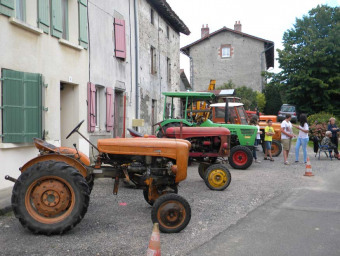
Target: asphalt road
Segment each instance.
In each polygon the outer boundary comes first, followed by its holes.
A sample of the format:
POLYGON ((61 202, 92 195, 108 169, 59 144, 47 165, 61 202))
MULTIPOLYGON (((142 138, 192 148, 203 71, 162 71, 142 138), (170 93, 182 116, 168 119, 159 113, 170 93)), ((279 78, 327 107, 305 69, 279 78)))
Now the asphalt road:
MULTIPOLYGON (((297 234, 290 236, 291 230, 285 225, 273 225, 277 220, 284 219, 294 227, 298 227, 302 221, 296 218, 301 215, 291 212, 288 208, 298 208, 303 206, 294 204, 296 198, 304 198, 309 191, 319 191, 315 188, 325 187, 336 188, 338 183, 332 178, 340 175, 340 161, 335 160, 331 161, 326 159, 316 160, 310 151, 313 170, 315 177, 304 177, 305 165, 301 163, 288 166, 283 165, 282 156, 275 158, 276 162, 264 161, 252 165, 248 170, 235 170, 228 166, 232 176, 232 182, 226 190, 221 192, 209 190, 198 174, 196 164, 188 168, 188 179, 181 183, 179 189, 179 194, 186 198, 191 205, 192 217, 188 226, 178 234, 161 234, 161 255, 309 255, 294 253, 300 247, 298 241, 292 248, 288 243, 302 237, 297 234), (280 246, 276 246, 280 238, 273 239, 271 243, 269 239, 278 233, 287 238, 280 246), (275 250, 281 250, 288 247, 292 250, 283 251, 288 254, 276 254, 275 250), (288 213, 278 212, 278 208, 288 213)), ((0 217, 0 255, 145 255, 152 229, 151 214, 151 207, 144 200, 141 190, 131 189, 121 186, 117 196, 112 196, 113 182, 108 179, 96 180, 91 196, 90 205, 84 219, 72 230, 61 236, 54 236, 34 235, 22 227, 18 220, 11 213, 0 217)), ((319 211, 320 216, 317 220, 324 216, 327 221, 328 232, 335 225, 339 225, 339 209, 334 207, 327 212, 319 211)), ((320 225, 312 225, 309 230, 305 225, 301 227, 305 234, 316 232, 320 228, 323 240, 328 241, 327 237, 337 233, 338 229, 333 229, 333 233, 325 232, 320 225)), ((339 250, 340 245, 338 236, 328 243, 335 246, 334 251, 339 250)), ((320 197, 320 204, 315 206, 315 209, 323 209, 323 204, 329 196, 320 197)), ((264 154, 258 153, 260 160, 264 154)), ((332 198, 339 198, 336 193, 332 198)), ((322 246, 328 245, 326 241, 322 246)))

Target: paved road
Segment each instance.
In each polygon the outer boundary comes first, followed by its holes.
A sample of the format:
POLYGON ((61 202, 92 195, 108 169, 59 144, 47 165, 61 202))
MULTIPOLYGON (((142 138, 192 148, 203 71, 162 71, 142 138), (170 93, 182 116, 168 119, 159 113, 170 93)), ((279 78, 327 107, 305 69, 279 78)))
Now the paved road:
MULTIPOLYGON (((337 238, 329 239, 339 231, 334 226, 339 223, 339 209, 313 211, 320 214, 320 219, 331 220, 321 225, 301 226, 301 233, 290 235, 291 231, 285 223, 289 223, 293 227, 300 225, 305 218, 302 210, 292 208, 305 207, 298 202, 306 200, 314 201, 307 196, 316 197, 311 191, 318 192, 317 188, 325 186, 327 180, 334 181, 334 184, 327 184, 327 188, 337 188, 337 182, 330 177, 340 175, 339 161, 332 161, 324 159, 319 161, 312 158, 312 166, 316 176, 312 178, 304 177, 305 166, 301 164, 294 164, 288 167, 284 166, 281 155, 275 162, 264 161, 259 164, 254 164, 247 170, 234 170, 230 168, 232 179, 231 185, 224 191, 220 192, 209 190, 199 176, 197 172, 197 164, 189 168, 187 180, 181 183, 178 193, 189 201, 192 209, 192 218, 186 229, 177 234, 161 234, 161 243, 162 255, 280 255, 266 248, 278 249, 288 248, 285 255, 300 255, 292 252, 301 245, 302 234, 319 234, 325 242, 322 246, 332 245, 335 253, 340 247, 340 243, 333 244, 337 238), (274 234, 284 234, 285 239, 280 246, 280 236, 274 239, 274 234), (294 246, 288 245, 290 241, 296 242, 294 246)), ((121 187, 118 196, 112 196, 112 180, 96 180, 88 211, 81 223, 69 232, 61 236, 52 236, 34 235, 23 228, 15 217, 11 213, 0 217, 0 241, 1 255, 145 255, 152 228, 152 224, 150 216, 151 208, 143 199, 142 191, 121 187)), ((324 209, 323 205, 330 196, 324 194, 320 199, 320 204, 316 205, 315 209, 324 209)), ((338 198, 335 193, 332 198, 338 198)))

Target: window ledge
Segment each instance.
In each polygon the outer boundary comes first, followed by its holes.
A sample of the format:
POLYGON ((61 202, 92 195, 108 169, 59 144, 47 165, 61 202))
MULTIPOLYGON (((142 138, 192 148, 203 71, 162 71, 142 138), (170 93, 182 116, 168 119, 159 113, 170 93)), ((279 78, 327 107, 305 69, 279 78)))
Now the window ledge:
POLYGON ((43 34, 43 30, 30 25, 24 22, 13 17, 11 17, 10 19, 9 17, 9 22, 14 25, 28 31, 38 35, 43 34))
POLYGON ((33 147, 35 145, 32 143, 0 143, 0 149, 15 148, 29 147, 33 147))
POLYGON ((84 49, 83 47, 72 43, 64 39, 59 39, 59 43, 61 44, 77 50, 80 51, 84 49))

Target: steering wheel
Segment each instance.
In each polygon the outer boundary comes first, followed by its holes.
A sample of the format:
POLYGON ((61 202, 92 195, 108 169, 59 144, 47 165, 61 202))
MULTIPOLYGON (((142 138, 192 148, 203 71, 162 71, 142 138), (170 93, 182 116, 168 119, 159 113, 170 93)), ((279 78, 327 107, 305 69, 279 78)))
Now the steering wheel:
POLYGON ((67 140, 74 132, 78 131, 80 127, 85 120, 82 120, 68 135, 66 138, 67 140))

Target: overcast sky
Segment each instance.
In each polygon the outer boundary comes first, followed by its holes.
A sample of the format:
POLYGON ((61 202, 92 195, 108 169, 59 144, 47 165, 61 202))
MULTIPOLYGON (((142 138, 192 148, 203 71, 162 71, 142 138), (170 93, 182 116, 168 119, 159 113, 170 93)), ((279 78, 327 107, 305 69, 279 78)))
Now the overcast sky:
MULTIPOLYGON (((197 40, 201 37, 201 30, 202 24, 208 24, 211 33, 225 26, 233 30, 235 21, 240 21, 242 25, 242 32, 258 37, 275 42, 275 58, 277 58, 276 48, 282 49, 282 38, 285 31, 293 27, 295 23, 296 18, 300 18, 304 15, 308 14, 308 11, 320 4, 326 4, 333 7, 340 5, 340 0, 270 0, 200 0, 166 0, 171 7, 188 27, 192 33, 188 36, 181 34, 181 47, 185 46, 197 40)), ((181 68, 184 68, 188 79, 190 78, 189 59, 185 55, 181 54, 181 68)), ((275 60, 275 65, 274 72, 278 72, 278 62, 275 60)))

